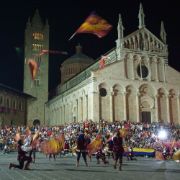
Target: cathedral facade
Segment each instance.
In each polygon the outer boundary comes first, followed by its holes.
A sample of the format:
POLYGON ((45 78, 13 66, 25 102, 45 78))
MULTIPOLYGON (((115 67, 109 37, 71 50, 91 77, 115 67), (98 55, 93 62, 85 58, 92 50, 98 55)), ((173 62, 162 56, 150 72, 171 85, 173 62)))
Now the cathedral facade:
POLYGON ((39 15, 37 10, 34 16, 28 20, 25 33, 25 48, 24 71, 24 92, 36 98, 34 98, 28 101, 27 106, 27 125, 37 124, 46 125, 61 125, 73 122, 82 122, 90 119, 96 122, 103 120, 111 122, 116 121, 129 120, 133 122, 158 122, 180 124, 180 73, 168 65, 168 52, 166 40, 166 34, 163 23, 161 23, 160 37, 158 38, 145 27, 145 17, 141 3, 138 16, 139 20, 138 30, 124 37, 124 28, 120 14, 117 28, 118 36, 116 42, 116 46, 105 54, 100 58, 95 60, 83 54, 81 45, 76 46, 76 53, 64 61, 60 67, 61 75, 61 83, 57 86, 56 95, 53 99, 48 100, 48 76, 49 58, 48 54, 44 55, 41 54, 42 50, 49 51, 49 26, 47 20, 44 24, 39 15), (32 73, 29 68, 29 60, 33 59, 38 65, 38 70, 35 77, 32 80, 32 73))
MULTIPOLYGON (((57 96, 46 103, 46 109, 45 120, 47 125, 60 125, 72 122, 82 122, 88 119, 98 122, 105 120, 111 122, 116 121, 129 120, 133 122, 158 122, 180 124, 180 73, 168 65, 168 52, 166 40, 166 34, 163 23, 161 23, 160 38, 158 38, 145 27, 145 17, 142 5, 140 5, 139 14, 138 13, 139 23, 138 30, 126 36, 123 33, 124 28, 120 14, 117 28, 118 36, 116 43, 116 47, 112 49, 94 63, 90 65, 80 72, 76 73, 72 76, 69 74, 73 71, 69 70, 76 66, 80 69, 80 64, 69 63, 71 58, 64 62, 66 65, 65 71, 61 71, 62 75, 62 78, 66 75, 66 79, 62 79, 61 80, 61 84, 57 87, 57 96)), ((85 62, 86 58, 80 56, 81 62, 85 62)), ((65 69, 63 63, 61 69, 65 69)))

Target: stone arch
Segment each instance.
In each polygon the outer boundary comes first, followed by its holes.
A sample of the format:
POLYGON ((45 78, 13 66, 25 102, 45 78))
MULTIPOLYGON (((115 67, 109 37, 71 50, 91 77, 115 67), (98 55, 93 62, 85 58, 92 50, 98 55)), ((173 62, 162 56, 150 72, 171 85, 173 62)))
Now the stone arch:
POLYGON ((135 87, 134 87, 131 85, 130 85, 126 87, 126 106, 127 116, 127 120, 134 121, 138 120, 136 118, 136 105, 137 107, 136 100, 136 91, 135 87))
POLYGON ((152 97, 155 96, 156 92, 155 88, 152 86, 148 84, 144 83, 145 84, 141 84, 138 89, 139 89, 139 93, 142 95, 148 95, 152 97))
POLYGON ((139 88, 139 105, 140 121, 142 122, 146 122, 151 123, 153 119, 154 115, 155 117, 154 111, 154 107, 155 105, 154 100, 155 92, 153 88, 153 87, 148 84, 142 84, 139 88))

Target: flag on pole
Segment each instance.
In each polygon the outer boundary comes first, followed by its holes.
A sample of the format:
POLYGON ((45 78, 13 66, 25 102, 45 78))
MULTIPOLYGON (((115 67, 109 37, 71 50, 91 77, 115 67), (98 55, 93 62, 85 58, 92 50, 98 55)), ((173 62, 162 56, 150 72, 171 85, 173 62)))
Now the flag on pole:
POLYGON ((106 61, 105 63, 106 59, 110 58, 106 56, 101 56, 101 59, 99 61, 99 68, 102 69, 105 67, 106 61))
POLYGON ((112 28, 112 25, 107 22, 106 20, 94 13, 91 13, 84 22, 70 38, 69 40, 73 38, 76 34, 81 33, 88 33, 93 34, 99 37, 100 38, 101 38, 107 35, 112 28))
POLYGON ((99 68, 102 69, 104 68, 107 62, 105 61, 110 60, 110 57, 106 56, 101 56, 101 59, 99 61, 99 68))

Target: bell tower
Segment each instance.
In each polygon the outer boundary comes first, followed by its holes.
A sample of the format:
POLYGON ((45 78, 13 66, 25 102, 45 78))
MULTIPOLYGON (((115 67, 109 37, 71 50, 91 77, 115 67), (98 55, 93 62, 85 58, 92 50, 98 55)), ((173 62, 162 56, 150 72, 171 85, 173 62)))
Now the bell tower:
POLYGON ((36 9, 34 14, 32 18, 29 18, 27 23, 26 26, 25 32, 24 51, 24 80, 23 89, 24 93, 26 93, 31 95, 36 98, 35 99, 28 102, 27 107, 27 125, 40 124, 45 124, 45 104, 48 100, 48 80, 49 56, 47 52, 48 52, 49 48, 49 28, 48 21, 43 22, 39 14, 39 11, 36 9))

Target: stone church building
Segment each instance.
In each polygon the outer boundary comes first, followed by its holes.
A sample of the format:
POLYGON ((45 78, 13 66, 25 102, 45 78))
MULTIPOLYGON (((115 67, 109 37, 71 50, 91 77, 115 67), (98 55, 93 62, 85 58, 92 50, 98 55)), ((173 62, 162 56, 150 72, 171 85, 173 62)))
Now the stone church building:
POLYGON ((94 60, 84 54, 81 45, 76 46, 76 54, 65 60, 60 67, 61 73, 61 81, 56 90, 56 96, 52 99, 48 101, 48 55, 42 56, 35 56, 44 49, 49 49, 49 26, 47 21, 43 24, 37 10, 32 19, 28 21, 25 33, 25 50, 24 73, 24 92, 37 98, 34 101, 29 101, 27 109, 28 125, 37 123, 51 125, 60 125, 72 122, 82 122, 88 118, 98 123, 103 119, 110 122, 116 121, 129 120, 133 122, 159 122, 180 124, 180 73, 168 65, 168 51, 166 39, 166 34, 163 23, 161 23, 160 38, 157 37, 146 28, 145 21, 145 17, 141 3, 138 16, 139 22, 138 30, 124 37, 124 29, 122 19, 120 14, 117 29, 117 35, 116 46, 105 54, 101 58, 94 60), (27 61, 29 58, 34 58, 40 64, 38 73, 35 79, 32 81, 27 61))

